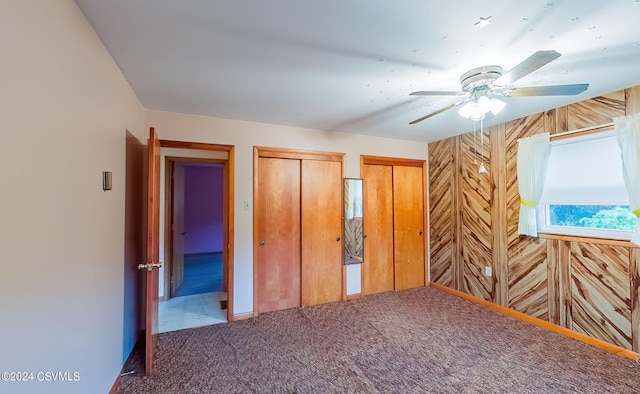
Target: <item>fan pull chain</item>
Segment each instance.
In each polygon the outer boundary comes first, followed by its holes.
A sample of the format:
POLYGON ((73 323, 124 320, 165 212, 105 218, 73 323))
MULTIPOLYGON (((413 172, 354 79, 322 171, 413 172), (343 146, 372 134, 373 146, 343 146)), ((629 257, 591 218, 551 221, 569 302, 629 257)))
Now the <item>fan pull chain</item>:
MULTIPOLYGON (((483 125, 483 121, 484 117, 480 119, 480 138, 481 140, 480 147, 482 151, 484 148, 484 141, 483 143, 484 138, 483 125)), ((483 160, 484 158, 481 152, 481 163, 483 163, 483 160)))
MULTIPOLYGON (((484 117, 480 119, 480 131, 481 145, 481 149, 484 149, 484 140, 483 121, 484 117)), ((479 167, 478 172, 480 174, 486 174, 487 170, 484 165, 484 157, 482 154, 481 159, 481 163, 479 167)))
POLYGON ((478 154, 477 143, 477 135, 476 120, 474 119, 473 135, 474 137, 474 165, 477 165, 477 158, 478 154))

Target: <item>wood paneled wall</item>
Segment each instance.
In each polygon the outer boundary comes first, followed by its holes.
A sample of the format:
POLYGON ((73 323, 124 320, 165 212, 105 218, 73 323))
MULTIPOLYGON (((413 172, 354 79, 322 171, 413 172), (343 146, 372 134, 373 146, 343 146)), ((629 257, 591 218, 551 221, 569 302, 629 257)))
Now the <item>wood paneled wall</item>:
POLYGON ((454 244, 455 240, 456 207, 455 196, 451 191, 452 185, 456 182, 454 177, 456 167, 455 158, 455 139, 450 138, 429 144, 429 164, 429 204, 431 212, 437 212, 436 216, 430 218, 430 246, 431 280, 448 287, 459 288, 452 279, 457 276, 458 265, 453 263, 456 249, 454 244))
POLYGON ((640 112, 640 86, 638 86, 522 118, 485 129, 483 145, 469 133, 429 144, 430 254, 430 265, 432 281, 629 349, 640 352, 640 249, 625 242, 613 242, 577 237, 527 237, 516 234, 520 207, 516 171, 517 139, 545 132, 555 133, 608 123, 616 117, 640 112), (485 164, 489 174, 478 174, 479 160, 485 164), (492 268, 492 276, 484 275, 487 266, 492 268))

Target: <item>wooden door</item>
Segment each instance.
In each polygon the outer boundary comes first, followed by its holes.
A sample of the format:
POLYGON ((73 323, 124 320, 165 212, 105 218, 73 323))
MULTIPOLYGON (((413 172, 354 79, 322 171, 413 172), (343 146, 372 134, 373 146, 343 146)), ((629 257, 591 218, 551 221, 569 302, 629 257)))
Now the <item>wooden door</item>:
POLYGON ((364 244, 365 250, 364 254, 365 260, 362 266, 363 274, 363 295, 372 294, 393 290, 394 286, 393 215, 392 165, 363 165, 364 193, 364 233, 366 237, 364 244))
POLYGON ((171 280, 171 291, 170 296, 173 297, 175 293, 180 287, 184 278, 184 237, 188 234, 185 232, 184 221, 185 170, 184 165, 178 162, 173 162, 172 203, 172 220, 171 231, 172 239, 171 280))
POLYGON ((257 309, 258 313, 284 309, 300 306, 300 297, 301 291, 300 274, 300 160, 259 157, 258 162, 258 187, 259 193, 258 208, 258 245, 253 246, 258 248, 257 277, 257 309))
POLYGON ((422 167, 402 166, 393 166, 393 186, 394 236, 395 290, 401 290, 425 285, 424 242, 424 184, 422 167))
POLYGON ((147 227, 147 263, 145 268, 142 264, 139 268, 146 270, 146 297, 145 320, 145 375, 149 376, 152 371, 154 360, 155 343, 158 330, 158 298, 159 242, 160 192, 160 142, 154 129, 151 128, 148 143, 148 196, 147 227))
POLYGON ((302 160, 302 202, 302 248, 301 252, 302 262, 302 306, 342 300, 342 274, 343 270, 342 259, 342 162, 313 160, 302 160))

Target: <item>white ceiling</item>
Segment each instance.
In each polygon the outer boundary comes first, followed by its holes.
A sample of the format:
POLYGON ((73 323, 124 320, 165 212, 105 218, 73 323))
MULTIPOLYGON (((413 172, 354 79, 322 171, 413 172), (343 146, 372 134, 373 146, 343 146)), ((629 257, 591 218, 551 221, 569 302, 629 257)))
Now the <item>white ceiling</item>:
POLYGON ((474 123, 452 109, 412 126, 409 122, 460 99, 455 97, 410 97, 408 93, 418 90, 460 90, 459 76, 473 67, 496 64, 508 70, 538 50, 557 50, 563 56, 516 82, 513 86, 540 86, 556 84, 590 83, 589 90, 577 96, 504 98, 508 105, 499 115, 485 121, 486 126, 640 84, 640 0, 526 0, 454 0, 438 1, 414 0, 111 0, 75 0, 123 72, 145 108, 326 130, 422 141, 432 141, 472 130, 474 123), (492 23, 482 28, 473 25, 481 19, 491 17, 492 23))

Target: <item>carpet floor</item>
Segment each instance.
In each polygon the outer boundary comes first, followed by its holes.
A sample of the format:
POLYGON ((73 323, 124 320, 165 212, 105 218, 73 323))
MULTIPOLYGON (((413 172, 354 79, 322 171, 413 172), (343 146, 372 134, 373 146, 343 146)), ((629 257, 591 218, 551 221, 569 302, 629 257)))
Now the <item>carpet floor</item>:
POLYGON ((173 296, 176 297, 222 291, 223 268, 222 259, 222 252, 218 253, 210 253, 188 254, 184 255, 184 273, 183 282, 173 296))
POLYGON ((640 365, 636 362, 489 309, 437 289, 424 287, 404 291, 381 293, 354 300, 266 313, 252 319, 161 334, 158 339, 156 363, 152 377, 142 377, 142 365, 135 367, 136 372, 123 377, 117 393, 471 393, 640 393, 640 365))

